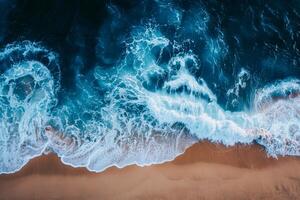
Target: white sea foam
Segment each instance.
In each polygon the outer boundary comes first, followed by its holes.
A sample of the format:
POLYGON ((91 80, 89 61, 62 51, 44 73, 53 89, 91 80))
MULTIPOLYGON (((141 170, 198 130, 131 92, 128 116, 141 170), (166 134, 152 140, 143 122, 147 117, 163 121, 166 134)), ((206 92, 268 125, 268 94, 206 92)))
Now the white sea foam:
MULTIPOLYGON (((0 150, 0 167, 1 173, 11 173, 21 168, 29 159, 42 153, 47 149, 57 153, 64 163, 77 167, 82 165, 90 170, 99 172, 111 166, 123 167, 132 164, 144 166, 173 159, 194 143, 204 139, 229 145, 233 145, 237 143, 251 143, 255 141, 264 146, 270 155, 300 155, 300 130, 299 126, 300 114, 299 100, 300 85, 298 79, 287 79, 276 82, 256 90, 251 111, 230 112, 219 106, 217 97, 202 78, 193 77, 190 67, 200 70, 199 59, 192 51, 180 51, 181 46, 174 42, 176 51, 167 63, 159 64, 163 50, 172 44, 154 27, 137 27, 132 33, 125 57, 118 65, 108 70, 99 66, 84 76, 78 74, 74 91, 65 94, 57 106, 56 94, 59 82, 51 66, 41 62, 35 55, 35 51, 42 51, 51 60, 56 59, 40 46, 33 43, 9 45, 0 55, 1 60, 5 60, 9 66, 1 66, 2 73, 0 77, 0 150), (23 59, 14 58, 15 53, 23 59)), ((250 75, 248 71, 242 69, 231 92, 238 97, 240 88, 245 88, 246 84, 244 78, 249 79, 250 75)))
POLYGON ((4 73, 0 75, 0 169, 2 173, 6 173, 16 171, 26 163, 30 159, 42 153, 46 145, 46 141, 42 134, 43 125, 47 117, 50 107, 55 104, 55 82, 50 72, 46 66, 39 61, 27 60, 30 57, 34 57, 35 53, 43 51, 47 54, 40 46, 26 42, 21 44, 9 45, 0 53, 1 63, 10 66, 1 66, 2 71, 4 69, 4 73))
POLYGON ((299 95, 300 89, 300 81, 296 79, 287 79, 285 80, 276 82, 276 83, 268 85, 257 91, 254 102, 254 112, 256 113, 253 120, 261 130, 263 133, 257 141, 264 146, 269 154, 274 156, 279 155, 300 155, 300 99, 299 95))

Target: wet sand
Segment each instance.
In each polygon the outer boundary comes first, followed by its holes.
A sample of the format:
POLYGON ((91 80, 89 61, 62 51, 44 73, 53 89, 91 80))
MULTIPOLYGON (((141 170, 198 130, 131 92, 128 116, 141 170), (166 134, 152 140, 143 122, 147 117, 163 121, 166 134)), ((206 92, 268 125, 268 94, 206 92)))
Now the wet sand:
POLYGON ((212 144, 208 142, 202 142, 192 146, 182 155, 178 157, 173 161, 167 163, 145 167, 131 166, 121 169, 112 167, 101 173, 90 172, 83 168, 74 168, 65 165, 54 155, 46 155, 33 159, 20 171, 14 174, 0 176, 0 199, 70 199, 95 199, 99 200, 116 199, 124 200, 129 199, 207 199, 300 199, 300 157, 281 157, 277 159, 269 158, 261 147, 257 145, 238 145, 228 148, 218 144, 212 144))

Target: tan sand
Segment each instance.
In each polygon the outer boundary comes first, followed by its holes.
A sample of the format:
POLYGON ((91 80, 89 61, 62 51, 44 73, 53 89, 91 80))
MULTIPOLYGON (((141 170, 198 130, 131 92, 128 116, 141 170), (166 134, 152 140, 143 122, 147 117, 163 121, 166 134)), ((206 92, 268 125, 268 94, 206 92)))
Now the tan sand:
POLYGON ((300 199, 300 157, 287 157, 276 159, 267 157, 262 148, 257 145, 246 146, 242 145, 227 148, 222 145, 217 145, 207 142, 203 142, 193 146, 175 160, 171 162, 148 167, 129 166, 123 169, 111 168, 101 173, 92 173, 82 168, 74 168, 63 165, 55 155, 42 156, 32 160, 19 172, 9 175, 0 175, 0 199, 69 199, 95 199, 99 200, 116 199, 124 200, 129 199, 177 199, 181 200, 186 199, 300 199))

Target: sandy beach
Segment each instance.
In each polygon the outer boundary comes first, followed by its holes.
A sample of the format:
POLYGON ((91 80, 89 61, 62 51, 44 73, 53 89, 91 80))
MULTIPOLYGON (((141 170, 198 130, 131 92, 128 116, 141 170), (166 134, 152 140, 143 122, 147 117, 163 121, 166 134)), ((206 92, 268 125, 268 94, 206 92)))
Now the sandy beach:
POLYGON ((74 168, 65 165, 54 155, 46 155, 33 159, 20 171, 14 174, 0 176, 0 199, 105 199, 210 199, 300 199, 300 157, 281 157, 277 159, 268 157, 262 148, 257 145, 237 145, 229 148, 219 144, 212 144, 208 142, 201 142, 191 147, 182 155, 178 157, 172 162, 144 167, 131 166, 121 169, 112 167, 101 173, 90 172, 83 168, 74 168))

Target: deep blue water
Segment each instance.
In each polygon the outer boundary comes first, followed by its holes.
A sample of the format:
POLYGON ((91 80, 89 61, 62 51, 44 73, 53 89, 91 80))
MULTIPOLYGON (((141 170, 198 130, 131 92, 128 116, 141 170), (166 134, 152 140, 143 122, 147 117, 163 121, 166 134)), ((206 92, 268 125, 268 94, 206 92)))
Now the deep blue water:
POLYGON ((269 155, 300 155, 300 50, 300 3, 295 1, 228 1, 156 0, 112 0, 108 1, 94 0, 87 1, 79 0, 50 0, 46 1, 32 0, 0 0, 0 172, 10 173, 18 170, 32 158, 51 151, 61 157, 64 163, 74 166, 84 166, 93 171, 101 171, 112 165, 122 167, 130 164, 147 165, 173 159, 194 143, 206 139, 228 145, 239 143, 257 143, 263 146, 269 155))

